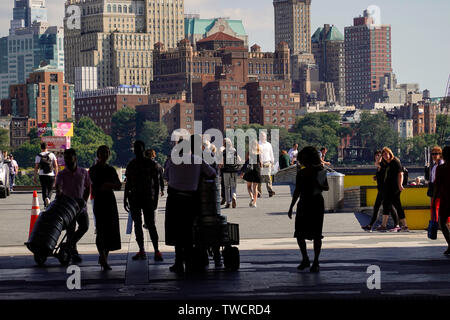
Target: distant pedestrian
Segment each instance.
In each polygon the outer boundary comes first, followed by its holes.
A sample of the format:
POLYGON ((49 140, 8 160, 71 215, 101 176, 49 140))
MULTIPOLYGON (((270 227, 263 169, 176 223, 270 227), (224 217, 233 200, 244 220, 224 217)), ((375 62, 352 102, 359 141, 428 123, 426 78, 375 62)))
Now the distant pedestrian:
POLYGON ((18 161, 14 160, 14 156, 11 153, 9 156, 9 161, 10 161, 8 165, 9 166, 10 182, 10 191, 13 191, 15 184, 15 178, 19 171, 19 167, 17 162, 18 161))
MULTIPOLYGON (((374 155, 375 165, 377 170, 376 175, 374 178, 377 182, 377 197, 374 205, 372 217, 370 223, 366 226, 362 227, 362 229, 370 232, 372 229, 378 217, 378 213, 380 209, 383 202, 383 188, 385 173, 385 166, 383 161, 382 163, 382 150, 377 150, 374 155)), ((397 213, 392 209, 390 212, 394 221, 396 228, 399 228, 398 223, 398 218, 397 213)), ((386 230, 387 222, 389 217, 389 213, 387 213, 387 216, 383 215, 383 219, 382 226, 385 226, 379 231, 386 230)))
POLYGON ((237 176, 241 166, 240 165, 241 160, 237 153, 237 150, 233 146, 232 141, 228 138, 224 138, 224 144, 225 148, 223 151, 223 165, 219 166, 223 174, 225 190, 226 206, 225 208, 236 208, 237 204, 237 197, 236 193, 237 183, 237 176))
POLYGON ((93 202, 93 209, 96 225, 96 244, 99 254, 99 263, 104 270, 112 270, 108 263, 108 256, 110 251, 121 250, 121 241, 120 234, 119 215, 114 191, 120 191, 122 185, 115 169, 106 163, 111 153, 107 146, 100 146, 97 151, 97 162, 94 166, 90 168, 89 173, 92 184, 92 196, 96 199, 93 202))
POLYGON ((291 163, 291 161, 289 156, 286 150, 282 150, 279 159, 279 164, 280 170, 290 167, 291 163))
POLYGON ((202 154, 201 138, 198 147, 194 136, 191 136, 190 141, 191 147, 188 156, 189 161, 175 164, 173 158, 169 159, 166 165, 164 174, 165 178, 168 182, 168 196, 166 204, 166 217, 165 221, 166 241, 167 245, 175 246, 175 264, 168 269, 172 272, 177 273, 191 272, 194 266, 193 257, 193 228, 194 220, 199 210, 199 201, 197 193, 201 175, 207 178, 216 178, 217 171, 198 156, 202 154))
POLYGON ((322 147, 320 150, 319 154, 322 164, 322 165, 327 166, 331 166, 331 163, 327 161, 326 160, 326 154, 328 153, 328 149, 326 147, 322 147))
POLYGON ((136 240, 139 247, 139 252, 131 258, 134 260, 145 260, 147 256, 145 251, 143 230, 142 215, 144 216, 144 221, 149 231, 154 250, 154 261, 163 261, 162 255, 159 249, 159 238, 155 223, 155 209, 157 205, 159 189, 158 168, 156 162, 144 156, 145 148, 144 142, 137 140, 134 144, 134 151, 136 158, 131 161, 127 166, 126 171, 126 180, 124 198, 124 207, 126 211, 131 213, 132 218, 134 225, 136 240))
POLYGON ((88 230, 89 228, 89 218, 86 205, 90 195, 91 185, 90 175, 86 169, 78 167, 76 153, 74 149, 67 149, 64 153, 64 157, 66 168, 58 173, 56 180, 56 190, 57 196, 64 195, 77 200, 83 200, 85 205, 83 209, 67 229, 67 244, 71 253, 71 258, 73 263, 80 263, 82 260, 77 249, 77 244, 88 230), (78 229, 75 228, 78 223, 78 229))
POLYGON ((35 161, 34 179, 33 180, 36 185, 37 183, 37 176, 39 173, 39 178, 42 189, 42 195, 45 208, 50 204, 54 186, 55 184, 55 177, 58 175, 59 171, 57 159, 55 155, 47 150, 47 143, 41 143, 41 152, 36 156, 35 161))
POLYGON ((406 221, 406 217, 400 199, 401 193, 404 189, 403 185, 404 175, 404 170, 399 159, 395 157, 391 149, 386 147, 382 150, 383 166, 385 166, 385 176, 383 182, 383 212, 384 212, 382 224, 376 231, 387 231, 387 223, 389 214, 395 214, 391 211, 395 209, 397 212, 401 228, 397 226, 391 231, 409 231, 406 221))
POLYGON ((431 153, 432 157, 432 163, 428 163, 425 167, 425 180, 428 181, 428 189, 427 194, 431 199, 434 195, 434 186, 436 175, 436 171, 438 166, 444 163, 443 159, 442 158, 442 150, 443 149, 438 146, 436 146, 432 149, 431 153))
POLYGON ((260 135, 259 147, 260 147, 261 154, 260 154, 262 166, 261 173, 261 183, 258 184, 258 191, 262 196, 262 191, 261 184, 264 183, 266 184, 266 187, 270 197, 274 197, 275 193, 272 186, 272 171, 274 167, 275 162, 272 145, 267 140, 267 135, 264 131, 260 135))
POLYGON ((290 160, 290 165, 293 165, 297 163, 298 149, 299 145, 296 143, 295 142, 293 146, 288 152, 288 153, 290 160))
POLYGON ((247 183, 247 189, 251 200, 249 206, 255 208, 257 207, 258 191, 258 185, 262 182, 261 172, 262 168, 261 155, 261 151, 260 146, 256 140, 252 140, 250 143, 249 151, 246 162, 242 177, 247 183))
POLYGON ((440 223, 441 229, 447 243, 448 247, 444 254, 446 255, 450 255, 450 238, 449 229, 447 223, 450 217, 450 147, 446 146, 443 151, 443 158, 445 163, 439 166, 436 170, 436 176, 434 192, 434 199, 440 199, 439 216, 440 223))
POLYGON ((294 236, 297 240, 303 259, 301 263, 298 267, 299 271, 310 267, 310 261, 307 252, 306 240, 314 240, 314 260, 310 270, 312 272, 319 272, 319 258, 321 250, 323 237, 322 233, 325 208, 322 192, 329 190, 327 178, 327 172, 324 168, 317 151, 314 147, 305 147, 299 154, 298 160, 304 168, 298 171, 296 179, 296 187, 288 213, 288 217, 292 220, 293 208, 299 198, 300 198, 297 208, 297 212, 295 222, 295 231, 294 236))

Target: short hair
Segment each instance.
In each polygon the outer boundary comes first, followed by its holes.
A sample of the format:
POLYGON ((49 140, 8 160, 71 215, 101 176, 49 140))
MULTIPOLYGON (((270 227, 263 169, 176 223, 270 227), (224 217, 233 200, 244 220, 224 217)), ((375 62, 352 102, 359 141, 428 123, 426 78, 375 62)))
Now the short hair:
POLYGON ((111 152, 108 146, 104 145, 103 145, 99 147, 98 146, 97 153, 97 158, 101 152, 108 152, 106 153, 111 154, 111 152))
POLYGON ((434 148, 433 146, 432 153, 436 153, 437 152, 441 154, 442 154, 443 151, 441 147, 437 146, 435 146, 434 148))
POLYGON ((145 151, 145 155, 150 158, 156 158, 156 151, 153 149, 149 149, 145 151))
POLYGON ((47 144, 48 143, 44 142, 42 144, 41 142, 40 148, 41 146, 41 150, 43 150, 47 149, 47 144))
POLYGON ((446 146, 445 148, 444 146, 443 152, 443 156, 444 160, 446 163, 450 161, 450 146, 446 146))
POLYGON ((66 149, 64 152, 64 156, 76 156, 76 152, 75 149, 71 148, 70 149, 66 149))

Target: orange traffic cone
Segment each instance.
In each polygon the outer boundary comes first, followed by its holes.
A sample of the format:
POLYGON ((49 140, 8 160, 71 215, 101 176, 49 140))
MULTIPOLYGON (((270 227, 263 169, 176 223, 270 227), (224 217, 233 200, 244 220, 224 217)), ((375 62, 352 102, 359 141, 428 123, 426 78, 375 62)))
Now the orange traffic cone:
POLYGON ((34 191, 33 194, 33 198, 31 214, 30 222, 29 237, 40 214, 40 210, 38 198, 37 191, 34 191))

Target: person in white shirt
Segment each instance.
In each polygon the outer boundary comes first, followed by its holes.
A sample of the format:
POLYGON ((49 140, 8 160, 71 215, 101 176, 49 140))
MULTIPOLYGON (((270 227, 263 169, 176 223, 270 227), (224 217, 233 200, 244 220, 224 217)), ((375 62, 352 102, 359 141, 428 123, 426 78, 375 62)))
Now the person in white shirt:
POLYGON ((15 176, 18 174, 19 168, 18 164, 14 158, 12 154, 9 155, 10 164, 9 162, 10 178, 10 191, 13 191, 14 184, 15 180, 15 176))
POLYGON ((288 154, 290 158, 290 164, 292 165, 296 163, 297 162, 298 148, 299 145, 295 143, 292 148, 288 151, 288 154))
POLYGON ((39 173, 39 179, 41 184, 42 190, 42 195, 45 207, 47 207, 50 203, 53 190, 55 183, 55 178, 58 174, 58 165, 56 156, 51 152, 47 151, 47 144, 42 142, 41 147, 41 152, 36 156, 35 161, 34 180, 33 178, 34 183, 37 183, 37 176, 39 173))
MULTIPOLYGON (((270 198, 275 194, 272 187, 272 181, 271 177, 272 169, 275 163, 274 161, 273 148, 271 144, 267 140, 267 136, 265 132, 260 133, 260 139, 261 139, 259 143, 261 152, 261 160, 262 166, 261 174, 262 182, 265 182, 270 198)), ((258 186, 258 191, 261 196, 262 194, 262 190, 261 186, 261 182, 258 186)))

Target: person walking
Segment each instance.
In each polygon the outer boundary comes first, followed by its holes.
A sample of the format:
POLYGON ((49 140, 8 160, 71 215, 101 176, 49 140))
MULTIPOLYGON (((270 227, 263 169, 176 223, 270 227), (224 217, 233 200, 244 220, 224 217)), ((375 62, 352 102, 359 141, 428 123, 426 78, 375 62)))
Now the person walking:
POLYGON ((90 196, 91 182, 89 174, 86 169, 78 167, 76 152, 74 149, 67 149, 64 153, 64 159, 66 168, 58 173, 56 180, 56 192, 57 196, 64 195, 77 200, 84 200, 84 207, 67 229, 67 245, 71 253, 71 258, 73 263, 80 263, 82 260, 77 250, 77 244, 79 241, 89 229, 89 218, 86 204, 90 196), (78 229, 75 228, 78 223, 78 229))
POLYGON ((322 241, 323 237, 322 233, 325 208, 322 192, 329 190, 327 178, 327 172, 323 166, 320 158, 316 149, 310 146, 305 148, 300 151, 298 160, 304 168, 298 171, 296 179, 296 187, 288 213, 288 217, 292 220, 293 208, 299 198, 300 198, 297 208, 297 212, 295 222, 295 231, 294 236, 297 240, 302 256, 302 262, 296 269, 303 270, 310 267, 310 272, 320 272, 319 262, 319 258, 322 246, 322 241), (306 240, 314 240, 314 260, 311 266, 307 251, 306 240))
POLYGON ((252 140, 250 143, 249 151, 246 162, 245 167, 242 174, 242 178, 247 182, 247 189, 251 200, 249 206, 255 208, 257 207, 258 191, 258 187, 262 180, 261 173, 262 167, 260 146, 256 140, 252 140))
POLYGON ((409 230, 406 221, 406 217, 400 199, 401 193, 404 189, 403 185, 404 173, 403 168, 399 159, 395 157, 391 149, 386 147, 382 149, 383 165, 385 168, 385 173, 383 183, 383 216, 382 225, 376 230, 382 232, 387 231, 387 224, 390 213, 392 216, 393 214, 394 207, 397 212, 401 228, 396 227, 390 231, 401 231, 408 232, 409 230))
POLYGON ((15 184, 15 178, 19 171, 19 167, 17 162, 18 161, 14 160, 14 156, 11 154, 7 157, 9 157, 9 161, 10 161, 8 165, 9 166, 10 182, 10 191, 13 191, 15 184))
POLYGON ((288 152, 289 157, 290 161, 290 165, 293 165, 297 163, 298 149, 299 145, 296 143, 294 143, 293 146, 288 152))
POLYGON ((240 169, 240 164, 241 160, 237 153, 237 150, 233 146, 232 141, 228 138, 224 138, 224 144, 225 148, 223 151, 223 165, 218 166, 223 173, 224 185, 225 189, 226 207, 224 208, 236 208, 237 204, 237 197, 236 193, 237 183, 237 175, 240 169))
POLYGON ((199 137, 197 146, 195 136, 191 136, 189 154, 182 157, 190 159, 185 162, 184 160, 176 164, 171 157, 166 164, 164 175, 167 182, 168 180, 168 196, 166 204, 166 217, 165 221, 166 245, 175 246, 175 263, 168 269, 172 272, 179 274, 193 271, 194 262, 193 261, 193 228, 194 220, 198 213, 199 209, 199 201, 197 192, 201 176, 209 178, 216 178, 217 171, 203 160, 199 155, 202 155, 202 141, 199 137))
POLYGON ((428 181, 428 187, 427 194, 431 199, 431 217, 438 217, 438 215, 440 204, 440 198, 435 198, 434 195, 435 195, 434 190, 436 175, 436 171, 438 166, 443 164, 444 162, 442 159, 442 150, 439 146, 435 146, 431 152, 432 160, 432 164, 428 163, 425 167, 425 180, 428 181))
MULTIPOLYGON (((372 217, 370 223, 361 229, 371 232, 374 225, 378 217, 378 213, 381 207, 383 200, 383 185, 385 173, 385 167, 382 161, 382 150, 377 150, 374 155, 375 165, 377 169, 376 175, 374 178, 377 182, 377 189, 378 191, 376 200, 374 205, 372 217)), ((398 217, 396 212, 392 210, 391 212, 394 223, 397 229, 399 228, 398 223, 398 217)), ((386 223, 387 225, 387 220, 386 223)))
POLYGON ((272 186, 272 176, 271 178, 273 168, 275 163, 274 159, 273 148, 271 144, 267 140, 267 135, 264 131, 260 135, 260 139, 259 144, 261 152, 261 161, 262 165, 261 174, 261 183, 258 184, 258 191, 261 196, 262 194, 262 188, 261 186, 262 182, 265 182, 269 196, 270 197, 274 197, 275 193, 272 186))
POLYGON ((127 212, 130 212, 134 225, 136 240, 139 247, 139 252, 131 258, 134 260, 145 260, 147 256, 145 251, 143 230, 142 215, 144 216, 144 221, 149 231, 154 250, 154 261, 163 261, 162 255, 159 249, 159 239, 157 229, 155 223, 155 209, 157 205, 159 188, 158 169, 156 162, 144 156, 145 146, 144 142, 138 140, 134 144, 134 152, 136 157, 127 166, 125 175, 126 179, 124 198, 124 207, 127 212))
POLYGON ((50 204, 54 186, 55 184, 55 177, 58 175, 59 171, 57 159, 55 155, 47 150, 47 143, 41 143, 41 153, 38 154, 35 159, 35 166, 33 182, 37 185, 37 176, 39 173, 39 180, 41 185, 42 191, 42 195, 44 203, 45 209, 50 204))
POLYGON ((445 163, 437 167, 435 176, 434 199, 440 199, 439 218, 441 229, 448 246, 447 250, 443 253, 446 255, 450 255, 450 237, 449 228, 447 224, 450 217, 450 147, 446 146, 443 150, 443 159, 445 163))
POLYGON ((115 169, 106 163, 111 154, 110 149, 106 146, 100 146, 97 151, 97 163, 89 169, 89 173, 92 185, 92 196, 96 199, 93 202, 93 210, 95 218, 96 228, 96 244, 99 254, 99 265, 106 271, 111 269, 108 263, 108 258, 109 252, 121 249, 120 227, 119 222, 119 215, 114 191, 120 191, 122 185, 115 169))

